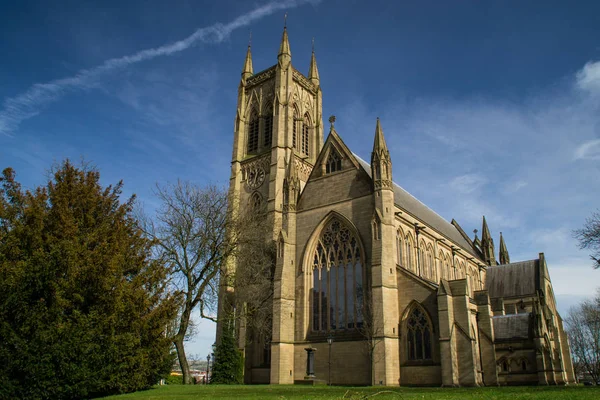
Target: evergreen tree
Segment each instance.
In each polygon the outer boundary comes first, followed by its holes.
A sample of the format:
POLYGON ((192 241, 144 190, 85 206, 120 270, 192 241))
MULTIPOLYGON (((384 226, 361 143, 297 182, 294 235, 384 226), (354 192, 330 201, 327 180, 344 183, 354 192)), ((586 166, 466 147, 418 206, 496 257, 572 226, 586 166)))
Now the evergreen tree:
POLYGON ((7 168, 0 179, 0 361, 0 398, 51 398, 64 399, 87 398, 148 388, 169 372, 173 359, 170 349, 170 340, 165 335, 166 326, 174 316, 175 302, 167 293, 165 286, 166 269, 162 263, 151 258, 152 243, 144 237, 132 215, 134 196, 124 203, 120 201, 122 183, 104 188, 99 183, 99 171, 85 167, 79 169, 67 160, 55 169, 47 186, 24 192, 16 181, 14 172, 7 168))
POLYGON ((215 353, 215 360, 210 381, 210 383, 221 384, 239 384, 243 383, 243 359, 240 352, 236 347, 233 329, 233 324, 229 323, 224 326, 220 344, 216 346, 215 353))

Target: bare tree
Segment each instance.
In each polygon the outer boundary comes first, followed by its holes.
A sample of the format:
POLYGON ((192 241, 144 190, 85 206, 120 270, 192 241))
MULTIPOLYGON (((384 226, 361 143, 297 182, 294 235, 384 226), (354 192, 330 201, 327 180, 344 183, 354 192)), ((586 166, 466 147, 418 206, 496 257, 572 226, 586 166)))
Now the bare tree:
POLYGON ((226 190, 215 186, 199 187, 187 182, 178 181, 174 184, 157 185, 156 194, 161 203, 154 220, 142 219, 145 232, 156 241, 157 256, 163 259, 170 267, 173 289, 180 302, 179 318, 173 328, 172 339, 176 349, 184 383, 191 383, 190 369, 183 342, 188 338, 193 324, 191 316, 194 309, 198 307, 201 317, 215 321, 215 315, 219 272, 229 256, 235 251, 236 245, 234 223, 228 214, 228 199, 226 190))
POLYGON ((574 365, 578 365, 583 373, 588 375, 596 383, 600 382, 600 289, 592 300, 586 300, 579 305, 571 308, 568 316, 565 321, 567 326, 567 330, 572 352, 574 365))
POLYGON ((579 242, 580 249, 588 249, 592 250, 591 258, 594 263, 593 265, 595 269, 600 268, 600 212, 594 212, 591 217, 587 218, 584 227, 574 231, 574 236, 579 242))
POLYGON ((189 182, 178 181, 164 186, 157 185, 156 194, 161 203, 154 220, 140 216, 145 233, 156 241, 156 257, 163 259, 170 266, 172 289, 179 298, 180 308, 177 320, 170 330, 185 384, 191 383, 189 363, 185 352, 184 343, 194 332, 194 323, 191 314, 197 308, 201 317, 216 322, 219 285, 220 281, 235 282, 236 290, 236 304, 243 304, 244 313, 237 312, 235 316, 252 316, 263 325, 268 324, 264 303, 272 298, 272 242, 266 234, 266 220, 263 215, 253 212, 239 212, 234 215, 230 207, 232 202, 225 188, 215 186, 199 187, 189 182), (226 267, 233 259, 237 267, 231 271, 226 267))

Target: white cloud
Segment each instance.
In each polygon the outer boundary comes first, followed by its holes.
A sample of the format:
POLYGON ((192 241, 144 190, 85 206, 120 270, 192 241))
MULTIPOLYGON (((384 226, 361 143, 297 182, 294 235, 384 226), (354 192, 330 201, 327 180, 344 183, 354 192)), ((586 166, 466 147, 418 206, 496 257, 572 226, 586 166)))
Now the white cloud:
POLYGON ((479 174, 472 173, 470 174, 465 174, 454 178, 450 181, 448 185, 450 189, 458 192, 464 194, 469 194, 478 191, 487 183, 487 179, 479 174))
POLYGON ((0 113, 0 133, 9 135, 17 129, 21 122, 39 114, 44 106, 60 98, 70 91, 89 89, 98 86, 100 78, 107 74, 126 67, 133 64, 163 56, 169 56, 183 51, 200 42, 209 43, 219 43, 226 39, 233 31, 250 24, 277 11, 296 7, 306 3, 315 3, 320 0, 288 0, 284 1, 272 1, 236 18, 227 24, 217 23, 197 30, 184 39, 155 48, 146 49, 133 54, 107 60, 102 64, 93 68, 80 70, 73 76, 55 80, 45 83, 36 83, 23 93, 15 97, 6 99, 3 104, 4 108, 0 113))
POLYGON ((576 74, 576 82, 578 87, 586 91, 600 93, 600 61, 596 62, 590 62, 586 63, 584 67, 576 74))
POLYGON ((596 140, 591 140, 583 143, 575 149, 574 156, 575 160, 581 159, 583 160, 587 159, 588 160, 600 160, 600 139, 594 139, 596 140))

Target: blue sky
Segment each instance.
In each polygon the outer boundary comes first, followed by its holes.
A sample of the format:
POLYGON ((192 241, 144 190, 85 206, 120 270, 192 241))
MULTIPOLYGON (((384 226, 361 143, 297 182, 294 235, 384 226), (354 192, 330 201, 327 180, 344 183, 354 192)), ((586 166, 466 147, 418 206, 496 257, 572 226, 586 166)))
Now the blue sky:
MULTIPOLYGON (((43 184, 48 166, 67 157, 91 161, 100 169, 105 185, 124 179, 126 194, 136 193, 148 210, 157 205, 151 191, 156 183, 185 179, 201 184, 212 183, 227 185, 238 84, 250 31, 255 72, 275 64, 286 10, 293 66, 307 73, 313 36, 323 92, 324 116, 337 115, 336 129, 351 149, 365 159, 369 159, 376 119, 379 115, 392 155, 394 180, 449 221, 455 217, 467 232, 481 228, 481 216, 485 214, 498 247, 498 233, 502 230, 513 261, 536 258, 540 251, 546 255, 560 310, 564 316, 569 307, 598 288, 600 271, 593 271, 587 252, 579 250, 571 233, 600 205, 600 6, 599 2, 517 1, 426 1, 290 0, 282 2, 227 0, 217 2, 187 1, 107 1, 65 0, 60 2, 3 0, 0 7, 0 168, 13 167, 26 187, 43 184)), ((211 324, 201 322, 196 340, 189 344, 189 352, 205 356, 215 335, 211 324)))

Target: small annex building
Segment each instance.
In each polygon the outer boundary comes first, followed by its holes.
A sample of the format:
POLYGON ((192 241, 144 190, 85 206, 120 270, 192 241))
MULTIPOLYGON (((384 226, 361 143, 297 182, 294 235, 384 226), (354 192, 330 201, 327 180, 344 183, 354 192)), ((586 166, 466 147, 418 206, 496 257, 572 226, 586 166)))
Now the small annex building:
MULTIPOLYGON (((239 200, 235 207, 263 211, 272 225, 272 239, 277 243, 272 304, 272 331, 266 337, 238 329, 238 343, 245 356, 245 383, 291 384, 306 379, 307 348, 315 348, 315 375, 328 380, 329 364, 328 353, 331 348, 331 383, 349 385, 400 385, 461 386, 529 384, 565 384, 575 382, 568 341, 556 305, 544 253, 534 260, 511 263, 504 238, 500 237, 499 263, 485 216, 480 237, 470 238, 454 219, 449 223, 394 182, 392 161, 380 120, 374 121, 373 146, 369 163, 359 158, 348 148, 335 128, 333 117, 326 129, 323 123, 321 86, 314 50, 307 76, 293 66, 287 31, 285 27, 275 65, 254 74, 250 47, 248 47, 238 91, 231 170, 230 190, 239 200), (328 337, 335 338, 330 348, 328 337)), ((220 311, 234 298, 235 286, 221 288, 220 311)), ((223 327, 217 325, 217 341, 223 327)))

